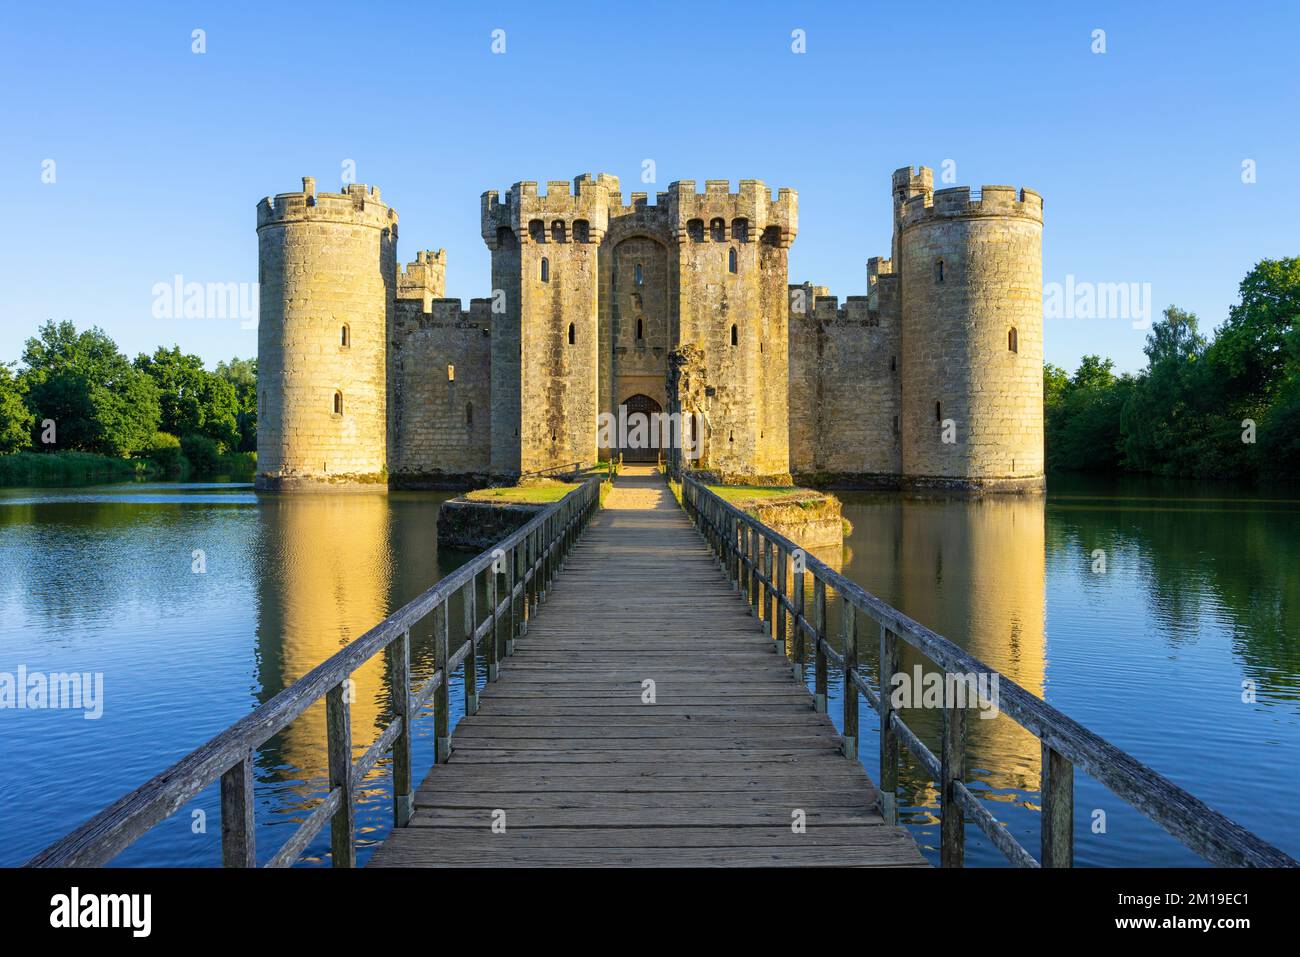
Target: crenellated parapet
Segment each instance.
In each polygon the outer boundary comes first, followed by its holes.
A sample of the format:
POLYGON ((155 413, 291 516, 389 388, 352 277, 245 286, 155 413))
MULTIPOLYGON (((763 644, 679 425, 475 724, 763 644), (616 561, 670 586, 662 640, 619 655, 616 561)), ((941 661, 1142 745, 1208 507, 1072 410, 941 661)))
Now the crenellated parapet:
POLYGON ((500 248, 504 230, 509 230, 513 241, 521 243, 599 243, 607 228, 611 205, 617 209, 619 202, 619 180, 607 174, 581 174, 570 181, 548 181, 545 192, 539 192, 537 181, 522 181, 514 184, 503 198, 495 189, 483 193, 481 199, 481 230, 484 241, 493 250, 500 248))
POLYGON ((342 193, 317 193, 314 177, 303 177, 303 191, 284 193, 262 199, 257 206, 257 227, 259 231, 269 226, 305 221, 362 226, 391 231, 392 237, 396 238, 398 216, 396 212, 382 202, 379 188, 362 184, 349 184, 342 193))
POLYGON ((442 299, 445 294, 446 255, 444 248, 436 251, 426 250, 419 251, 415 260, 400 268, 397 278, 396 298, 400 300, 423 300, 424 310, 428 311, 433 300, 442 299))
POLYGON ((684 180, 671 183, 666 195, 660 193, 660 204, 666 203, 679 243, 711 241, 761 242, 788 249, 797 234, 798 222, 797 192, 793 189, 780 188, 774 201, 768 188, 761 180, 741 180, 737 192, 730 192, 730 180, 706 180, 703 192, 697 192, 695 181, 684 180))
POLYGON ((904 202, 899 225, 903 231, 919 223, 933 220, 984 217, 1022 218, 1041 223, 1043 218, 1043 201, 1041 195, 1032 189, 1000 185, 986 185, 977 190, 963 186, 939 190, 928 196, 923 194, 911 197, 904 202))

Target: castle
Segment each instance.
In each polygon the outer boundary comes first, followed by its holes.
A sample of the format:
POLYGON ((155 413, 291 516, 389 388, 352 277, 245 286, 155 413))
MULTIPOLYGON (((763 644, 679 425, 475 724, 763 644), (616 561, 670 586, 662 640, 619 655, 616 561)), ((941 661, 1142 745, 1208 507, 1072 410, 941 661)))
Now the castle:
POLYGON ((302 191, 265 198, 257 207, 260 274, 258 488, 455 486, 501 481, 618 455, 655 458, 658 451, 601 447, 597 416, 625 411, 690 413, 703 425, 693 466, 724 482, 841 484, 885 487, 1031 491, 1043 488, 1041 248, 1042 196, 1001 185, 934 190, 932 169, 907 167, 893 173, 893 236, 891 257, 868 260, 866 296, 849 296, 843 307, 820 286, 788 284, 788 252, 797 232, 797 194, 745 179, 733 193, 727 181, 675 182, 654 198, 633 191, 625 204, 616 176, 583 174, 571 182, 517 182, 504 197, 491 190, 481 197, 482 238, 491 251, 491 296, 469 303, 444 298, 445 252, 428 250, 398 269, 398 216, 375 188, 353 183, 343 193, 317 193, 314 179, 304 178, 302 191))

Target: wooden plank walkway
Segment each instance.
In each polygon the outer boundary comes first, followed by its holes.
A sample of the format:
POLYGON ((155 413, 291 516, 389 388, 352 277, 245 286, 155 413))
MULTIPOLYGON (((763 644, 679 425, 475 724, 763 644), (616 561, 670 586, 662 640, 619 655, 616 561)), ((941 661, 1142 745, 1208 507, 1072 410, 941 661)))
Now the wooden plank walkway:
POLYGON ((841 755, 841 739, 827 716, 814 712, 811 698, 724 576, 657 472, 633 467, 623 474, 584 534, 497 681, 481 690, 479 714, 462 719, 454 731, 449 763, 435 766, 418 791, 410 826, 394 830, 371 858, 370 866, 772 866, 785 865, 927 866, 906 829, 886 825, 874 806, 878 794, 859 763, 841 755), (654 681, 655 704, 643 703, 643 681, 654 681), (797 810, 807 816, 804 834, 791 828, 797 810), (504 832, 492 827, 504 811, 504 832))

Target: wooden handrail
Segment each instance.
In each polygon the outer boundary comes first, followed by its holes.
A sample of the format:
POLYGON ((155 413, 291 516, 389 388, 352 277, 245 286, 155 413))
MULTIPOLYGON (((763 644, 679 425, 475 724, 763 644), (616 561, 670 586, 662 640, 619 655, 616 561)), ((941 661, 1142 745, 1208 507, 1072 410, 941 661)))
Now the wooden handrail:
POLYGON ((489 679, 496 680, 501 656, 509 655, 528 615, 534 611, 562 558, 598 505, 600 478, 592 477, 540 512, 521 528, 467 562, 230 727, 31 858, 26 867, 102 866, 211 784, 221 780, 223 865, 252 867, 255 862, 252 761, 254 751, 322 698, 326 698, 330 789, 268 866, 290 866, 327 823, 330 827, 333 866, 354 865, 354 794, 366 774, 390 748, 393 753, 394 826, 406 826, 412 811, 411 722, 431 699, 435 710, 436 762, 446 762, 449 749, 448 714, 449 675, 465 661, 467 714, 477 709, 475 648, 490 635, 487 647, 489 679), (351 675, 370 658, 386 650, 394 719, 358 762, 352 763, 349 697, 351 675), (417 694, 410 693, 410 629, 430 614, 435 614, 435 671, 417 694), (465 595, 464 637, 453 654, 449 648, 449 600, 460 591, 465 595), (478 575, 487 573, 488 616, 478 625, 474 614, 478 575))
MULTIPOLYGON (((844 669, 844 733, 847 751, 856 761, 857 691, 861 691, 881 717, 881 812, 893 824, 900 743, 909 749, 940 787, 943 814, 941 862, 951 867, 962 864, 966 815, 1015 865, 1072 866, 1073 769, 1079 767, 1189 848, 1217 866, 1295 867, 1297 861, 960 648, 863 589, 754 517, 722 499, 691 475, 682 475, 682 505, 736 586, 749 598, 752 614, 771 604, 773 617, 791 615, 796 674, 802 674, 805 635, 811 640, 815 659, 814 702, 819 711, 826 708, 828 659, 844 669), (940 755, 936 757, 889 705, 892 676, 898 671, 898 642, 902 640, 951 675, 987 675, 998 679, 997 707, 1042 742, 1042 845, 1038 861, 1014 839, 974 796, 964 782, 964 713, 951 702, 944 708, 940 755), (880 627, 880 684, 874 691, 859 668, 856 617, 867 616, 880 627), (844 609, 845 653, 838 656, 826 640, 825 588, 838 592, 844 609), (796 601, 786 588, 785 561, 793 557, 813 578, 812 620, 805 617, 803 574, 795 572, 796 601), (761 556, 774 547, 779 575, 761 556)), ((784 621, 768 632, 785 638, 784 621)))

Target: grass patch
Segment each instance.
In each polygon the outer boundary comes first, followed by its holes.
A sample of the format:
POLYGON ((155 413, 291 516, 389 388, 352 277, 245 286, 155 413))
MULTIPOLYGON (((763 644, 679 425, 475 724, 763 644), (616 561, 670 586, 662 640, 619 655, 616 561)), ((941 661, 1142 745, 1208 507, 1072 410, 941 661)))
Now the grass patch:
POLYGON ((534 504, 543 505, 557 502, 569 492, 578 487, 578 483, 570 483, 554 481, 539 481, 515 486, 480 489, 466 493, 465 498, 470 501, 489 502, 507 504, 534 504))
POLYGON ((818 495, 810 490, 791 486, 778 487, 764 486, 749 486, 745 485, 733 486, 709 485, 708 489, 716 494, 724 500, 733 504, 785 497, 798 494, 818 495))

